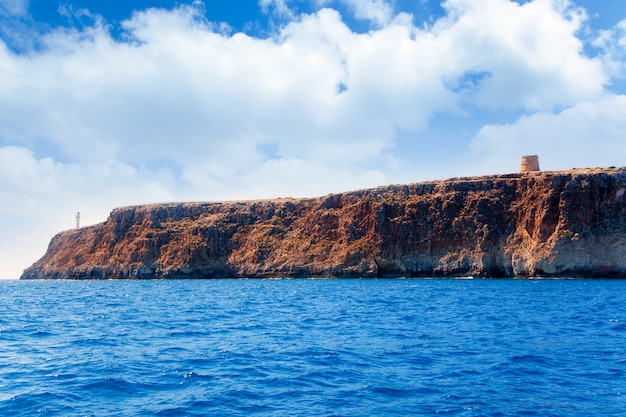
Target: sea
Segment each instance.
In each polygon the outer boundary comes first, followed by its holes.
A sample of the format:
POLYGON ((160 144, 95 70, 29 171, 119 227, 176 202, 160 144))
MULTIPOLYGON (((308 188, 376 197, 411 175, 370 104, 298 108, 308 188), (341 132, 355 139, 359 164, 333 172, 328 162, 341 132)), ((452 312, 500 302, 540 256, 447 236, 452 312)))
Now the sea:
POLYGON ((210 280, 0 281, 0 416, 504 416, 626 416, 626 280, 578 279, 514 280, 484 279, 234 279, 210 280))

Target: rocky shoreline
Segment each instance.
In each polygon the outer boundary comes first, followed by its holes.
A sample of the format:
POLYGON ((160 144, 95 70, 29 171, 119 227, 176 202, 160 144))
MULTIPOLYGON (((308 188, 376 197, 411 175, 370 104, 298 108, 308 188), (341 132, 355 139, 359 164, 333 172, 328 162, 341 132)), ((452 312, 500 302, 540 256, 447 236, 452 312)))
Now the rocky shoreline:
POLYGON ((306 199, 284 199, 236 202, 152 204, 114 209, 104 223, 60 233, 53 238, 45 255, 23 272, 21 279, 149 279, 273 277, 442 277, 476 276, 493 277, 581 276, 592 277, 626 277, 626 168, 535 172, 467 178, 389 186, 306 199))

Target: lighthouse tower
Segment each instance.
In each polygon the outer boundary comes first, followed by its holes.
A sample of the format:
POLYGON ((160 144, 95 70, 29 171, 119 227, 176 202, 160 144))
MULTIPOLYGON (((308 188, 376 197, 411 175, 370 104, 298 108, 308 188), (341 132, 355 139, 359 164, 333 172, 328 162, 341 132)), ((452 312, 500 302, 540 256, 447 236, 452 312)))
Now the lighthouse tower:
POLYGON ((80 212, 77 212, 75 216, 76 222, 76 229, 79 229, 80 227, 80 212))

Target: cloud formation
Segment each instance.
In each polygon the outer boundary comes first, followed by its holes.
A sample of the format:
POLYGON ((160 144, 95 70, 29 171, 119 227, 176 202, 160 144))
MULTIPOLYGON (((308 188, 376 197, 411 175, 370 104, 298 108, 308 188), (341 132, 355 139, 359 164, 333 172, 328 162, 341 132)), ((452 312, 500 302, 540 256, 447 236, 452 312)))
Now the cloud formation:
POLYGON ((29 0, 0 0, 0 15, 5 15, 22 16, 26 14, 28 9, 29 4, 29 0))
MULTIPOLYGON (((0 40, 0 150, 2 195, 1 214, 22 216, 36 247, 35 254, 41 254, 51 234, 73 223, 73 212, 80 210, 86 223, 100 221, 116 205, 171 200, 205 200, 316 195, 383 184, 392 179, 406 181, 429 178, 428 167, 415 167, 397 148, 430 152, 439 145, 429 140, 429 130, 441 116, 472 117, 476 114, 514 113, 520 120, 506 124, 489 123, 474 138, 455 144, 468 155, 484 155, 483 169, 501 168, 499 161, 518 159, 520 150, 535 142, 524 140, 528 135, 543 139, 535 144, 549 160, 565 142, 555 134, 558 129, 576 125, 579 129, 568 131, 577 149, 584 149, 596 129, 605 125, 606 149, 620 142, 622 98, 606 91, 611 77, 605 60, 585 55, 583 42, 577 36, 584 22, 585 12, 566 1, 536 0, 522 4, 507 0, 447 0, 443 5, 447 14, 428 26, 416 27, 410 14, 394 14, 390 2, 343 0, 356 18, 370 20, 374 28, 366 33, 354 33, 335 9, 321 8, 312 14, 294 15, 285 1, 261 0, 259 5, 283 13, 289 21, 267 39, 224 31, 221 25, 205 20, 201 2, 175 8, 140 10, 122 24, 122 36, 113 36, 107 23, 95 17, 93 26, 48 31, 36 40, 40 48, 17 54, 0 40)), ((12 273, 35 260, 31 257, 11 255, 7 237, 4 244, 12 273)), ((449 166, 450 177, 458 173, 459 160, 431 162, 449 166)), ((4 223, 5 236, 15 235, 17 226, 4 223)))
POLYGON ((296 16, 288 5, 286 0, 259 0, 259 4, 263 11, 263 12, 267 14, 272 13, 283 19, 292 19, 296 16))
POLYGON ((597 100, 582 102, 559 113, 542 112, 523 117, 514 123, 503 125, 487 125, 479 131, 473 145, 476 152, 485 152, 488 156, 484 163, 492 169, 502 171, 516 163, 519 155, 538 153, 541 157, 541 163, 552 170, 562 169, 619 166, 623 166, 626 159, 626 142, 623 138, 626 131, 626 96, 609 94, 597 100))
MULTIPOLYGON (((351 11, 355 18, 370 21, 375 27, 379 28, 388 24, 391 20, 393 16, 393 8, 391 4, 384 0, 339 0, 339 2, 345 6, 351 11)), ((325 6, 331 3, 331 0, 319 0, 318 4, 325 6)))
POLYGON ((575 35, 580 28, 584 14, 580 9, 565 6, 569 2, 558 2, 547 0, 537 0, 521 5, 515 2, 495 0, 470 1, 466 0, 449 0, 443 4, 448 13, 447 18, 440 20, 433 29, 442 44, 447 46, 452 67, 459 69, 452 81, 463 80, 463 74, 482 74, 477 83, 470 83, 467 90, 478 105, 496 109, 502 107, 538 110, 570 105, 601 94, 607 81, 604 69, 599 61, 583 56, 583 44, 575 35))

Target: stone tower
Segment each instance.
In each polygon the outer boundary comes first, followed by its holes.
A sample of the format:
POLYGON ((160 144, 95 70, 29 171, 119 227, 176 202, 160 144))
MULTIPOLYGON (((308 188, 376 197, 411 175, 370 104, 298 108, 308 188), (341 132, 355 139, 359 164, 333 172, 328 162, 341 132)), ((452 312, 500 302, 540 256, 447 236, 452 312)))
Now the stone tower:
POLYGON ((521 161, 520 172, 523 172, 521 173, 527 172, 540 171, 538 156, 536 155, 526 155, 528 156, 523 156, 521 161))

